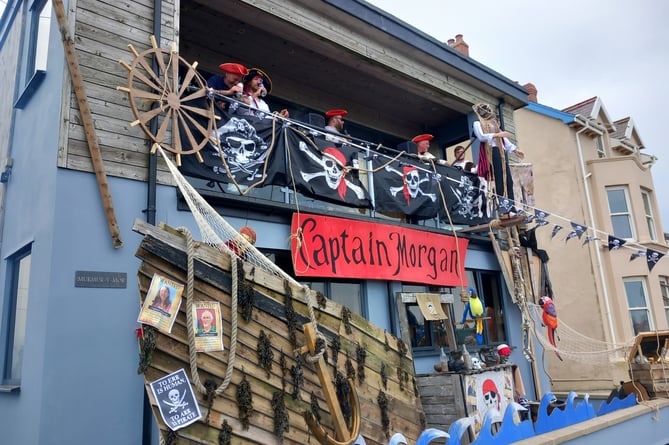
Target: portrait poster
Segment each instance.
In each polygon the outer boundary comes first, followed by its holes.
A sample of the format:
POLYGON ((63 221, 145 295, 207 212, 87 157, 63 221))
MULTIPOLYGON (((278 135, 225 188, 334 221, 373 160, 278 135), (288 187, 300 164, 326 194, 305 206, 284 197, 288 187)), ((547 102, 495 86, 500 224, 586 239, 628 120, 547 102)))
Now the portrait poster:
POLYGON ((184 285, 160 275, 154 274, 138 318, 138 322, 153 326, 163 332, 170 333, 180 307, 184 285))
POLYGON ((223 342, 222 321, 220 303, 212 301, 208 302, 199 301, 193 303, 192 312, 192 316, 196 351, 200 352, 223 351, 224 347, 223 342))
POLYGON ((165 424, 173 431, 187 426, 199 420, 202 416, 201 412, 190 383, 184 369, 183 368, 150 383, 150 387, 154 398, 158 406, 162 418, 165 424))
POLYGON ((505 369, 491 370, 465 376, 465 402, 468 415, 474 419, 473 427, 476 434, 481 429, 485 416, 490 410, 495 409, 502 415, 503 415, 508 403, 513 400, 513 379, 510 367, 505 369))

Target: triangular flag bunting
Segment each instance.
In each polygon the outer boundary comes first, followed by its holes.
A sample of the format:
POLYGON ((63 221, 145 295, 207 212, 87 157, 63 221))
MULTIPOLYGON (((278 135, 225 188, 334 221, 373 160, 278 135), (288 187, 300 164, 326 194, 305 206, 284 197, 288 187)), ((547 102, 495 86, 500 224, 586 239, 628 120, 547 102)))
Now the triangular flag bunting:
POLYGON ((611 250, 616 250, 622 247, 626 242, 626 240, 610 235, 608 235, 608 249, 611 250))

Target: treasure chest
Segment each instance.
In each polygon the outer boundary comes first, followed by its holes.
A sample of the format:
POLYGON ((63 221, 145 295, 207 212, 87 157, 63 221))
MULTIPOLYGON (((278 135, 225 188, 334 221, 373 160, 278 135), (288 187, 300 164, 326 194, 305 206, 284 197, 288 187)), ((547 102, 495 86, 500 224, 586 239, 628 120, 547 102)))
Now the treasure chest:
POLYGON ((638 334, 629 355, 629 371, 631 380, 639 382, 647 389, 651 396, 662 397, 669 397, 669 331, 655 331, 651 332, 643 332, 638 334))

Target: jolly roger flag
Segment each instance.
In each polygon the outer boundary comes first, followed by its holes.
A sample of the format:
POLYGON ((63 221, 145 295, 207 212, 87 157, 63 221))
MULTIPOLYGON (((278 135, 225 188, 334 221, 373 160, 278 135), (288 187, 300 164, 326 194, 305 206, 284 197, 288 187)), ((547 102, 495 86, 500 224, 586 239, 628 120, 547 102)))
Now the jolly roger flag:
POLYGON ((622 247, 626 242, 626 240, 613 236, 609 234, 608 237, 608 249, 611 250, 616 250, 622 247))
POLYGON ((357 149, 346 145, 338 147, 332 142, 321 138, 311 138, 288 126, 283 133, 280 143, 284 144, 287 153, 288 177, 291 186, 295 186, 303 194, 322 200, 353 207, 365 208, 372 207, 369 195, 359 178, 357 169, 351 169, 357 162, 357 149))
MULTIPOLYGON (((485 191, 482 187, 482 183, 481 178, 476 175, 451 167, 436 165, 436 169, 438 176, 438 182, 446 202, 439 205, 439 216, 443 221, 448 221, 447 209, 451 219, 454 224, 465 225, 477 225, 487 223, 490 219, 487 213, 487 208, 485 195, 485 191)), ((441 202, 441 193, 439 199, 441 202)))
POLYGON ((437 215, 440 204, 437 175, 405 161, 396 160, 389 163, 386 158, 374 157, 372 163, 374 172, 373 181, 374 185, 375 209, 381 212, 397 212, 421 219, 433 218, 437 215))
POLYGON ((646 254, 646 258, 649 271, 650 273, 654 267, 657 263, 665 254, 659 252, 652 249, 647 249, 646 254))
MULTIPOLYGON (((207 145, 199 152, 205 162, 200 163, 196 157, 192 155, 182 157, 181 171, 184 175, 226 183, 236 183, 244 187, 256 185, 286 185, 285 166, 285 157, 283 151, 277 148, 276 140, 279 133, 280 125, 276 125, 272 119, 264 119, 246 115, 231 114, 221 110, 221 120, 217 132, 221 148, 220 152, 212 142, 207 145)), ((182 144, 186 147, 191 146, 188 141, 182 138, 182 144)))

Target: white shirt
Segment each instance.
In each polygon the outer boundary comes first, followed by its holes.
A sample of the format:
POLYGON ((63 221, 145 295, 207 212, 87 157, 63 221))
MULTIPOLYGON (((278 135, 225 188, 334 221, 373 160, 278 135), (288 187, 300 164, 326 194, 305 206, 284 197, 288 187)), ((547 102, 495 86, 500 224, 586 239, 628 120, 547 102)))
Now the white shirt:
MULTIPOLYGON (((497 145, 494 135, 495 133, 483 133, 482 127, 480 121, 475 121, 473 124, 473 130, 476 137, 480 142, 484 142, 496 147, 497 145)), ((506 138, 502 138, 504 146, 504 150, 507 152, 513 152, 518 148, 506 138)))

